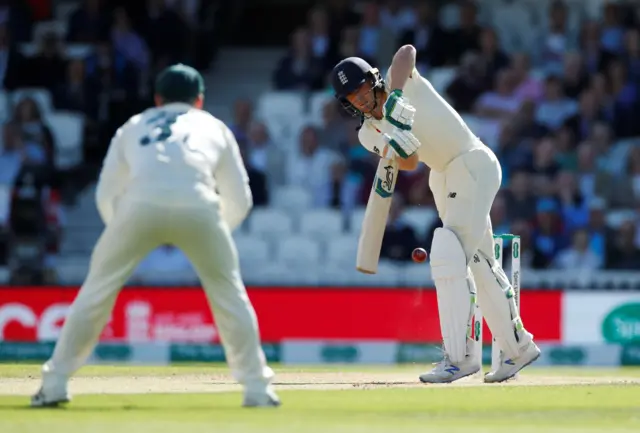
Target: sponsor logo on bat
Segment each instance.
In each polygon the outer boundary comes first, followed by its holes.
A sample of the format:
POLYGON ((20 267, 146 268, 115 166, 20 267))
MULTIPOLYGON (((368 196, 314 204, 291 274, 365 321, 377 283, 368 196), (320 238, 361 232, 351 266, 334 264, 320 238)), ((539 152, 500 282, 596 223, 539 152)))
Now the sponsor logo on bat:
POLYGON ((376 176, 375 183, 375 190, 378 195, 383 198, 390 198, 393 194, 394 168, 392 165, 387 165, 389 166, 384 167, 385 171, 385 178, 384 180, 376 176))

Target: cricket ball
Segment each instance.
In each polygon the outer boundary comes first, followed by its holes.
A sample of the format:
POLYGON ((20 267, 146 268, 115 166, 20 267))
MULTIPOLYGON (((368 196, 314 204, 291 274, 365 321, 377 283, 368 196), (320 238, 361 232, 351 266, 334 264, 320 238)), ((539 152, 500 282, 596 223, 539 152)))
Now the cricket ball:
POLYGON ((422 263, 426 261, 428 256, 426 250, 422 248, 415 248, 412 252, 411 256, 414 262, 418 263, 422 263))

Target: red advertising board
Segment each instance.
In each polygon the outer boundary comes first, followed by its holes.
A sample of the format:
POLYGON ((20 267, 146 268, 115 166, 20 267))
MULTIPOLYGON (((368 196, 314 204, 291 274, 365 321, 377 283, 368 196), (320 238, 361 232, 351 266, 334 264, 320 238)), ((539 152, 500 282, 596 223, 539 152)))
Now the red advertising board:
MULTIPOLYGON (((441 341, 435 291, 427 290, 365 288, 261 288, 249 289, 249 295, 257 312, 263 341, 275 343, 287 339, 393 340, 410 343, 441 341)), ((102 341, 137 341, 154 340, 192 342, 218 342, 219 337, 204 294, 200 288, 127 288, 119 295, 111 318, 102 335, 102 341)), ((0 341, 28 341, 56 339, 69 307, 77 292, 77 288, 51 287, 28 287, 16 288, 0 287, 0 341)), ((557 342, 561 340, 561 315, 562 291, 532 291, 522 291, 521 307, 524 324, 539 341, 557 342)), ((485 340, 490 338, 487 330, 485 340)))

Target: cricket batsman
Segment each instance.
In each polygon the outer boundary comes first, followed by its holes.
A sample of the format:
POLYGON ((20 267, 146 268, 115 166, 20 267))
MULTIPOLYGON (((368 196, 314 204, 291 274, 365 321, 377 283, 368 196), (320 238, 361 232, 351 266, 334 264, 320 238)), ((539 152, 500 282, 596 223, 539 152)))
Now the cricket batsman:
POLYGON ((238 255, 230 233, 245 219, 253 204, 247 176, 235 137, 224 123, 203 110, 204 80, 194 68, 179 64, 168 67, 158 75, 155 85, 155 106, 133 117, 117 130, 108 150, 97 185, 96 199, 99 212, 106 226, 93 251, 87 277, 71 307, 51 358, 44 364, 42 386, 32 399, 32 406, 54 406, 70 400, 67 388, 68 380, 86 361, 93 350, 113 308, 117 295, 138 264, 150 251, 163 244, 171 244, 181 249, 190 260, 199 276, 217 323, 228 362, 234 376, 244 387, 244 407, 277 406, 281 403, 270 385, 274 373, 268 366, 260 342, 257 320, 241 278, 238 255))
POLYGON ((476 294, 487 323, 502 352, 500 368, 485 375, 485 382, 503 382, 540 357, 540 350, 524 327, 516 306, 513 290, 503 270, 493 256, 493 235, 489 212, 501 183, 501 168, 495 154, 473 134, 457 112, 438 94, 432 86, 415 68, 416 50, 412 45, 405 45, 396 52, 386 79, 362 58, 352 57, 342 60, 333 68, 332 83, 336 96, 348 112, 362 119, 358 139, 366 149, 383 157, 397 159, 400 170, 415 170, 421 161, 431 169, 429 182, 443 226, 435 231, 431 248, 431 269, 436 288, 442 336, 444 343, 444 359, 430 371, 420 376, 423 383, 447 383, 478 373, 481 365, 474 359, 473 344, 470 332, 476 294))

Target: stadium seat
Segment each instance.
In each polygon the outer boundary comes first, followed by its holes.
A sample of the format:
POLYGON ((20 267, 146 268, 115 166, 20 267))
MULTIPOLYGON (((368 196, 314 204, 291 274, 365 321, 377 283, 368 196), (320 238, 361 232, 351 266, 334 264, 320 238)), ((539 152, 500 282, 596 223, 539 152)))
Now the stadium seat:
POLYGON ((11 272, 9 268, 4 266, 0 266, 0 284, 8 284, 10 280, 11 276, 11 272))
POLYGON ((298 286, 302 285, 317 286, 319 281, 319 275, 318 268, 314 265, 307 265, 303 267, 297 266, 292 266, 281 263, 271 263, 263 265, 255 265, 251 270, 243 271, 243 278, 246 284, 251 285, 294 285, 298 286))
POLYGON ((435 90, 442 95, 445 95, 446 88, 453 80, 455 78, 456 70, 455 68, 447 67, 438 68, 432 69, 428 75, 428 78, 435 90))
POLYGON ((41 88, 22 88, 12 92, 11 97, 13 107, 15 107, 19 102, 25 98, 30 98, 34 99, 43 115, 46 115, 53 112, 53 106, 51 93, 47 89, 41 88))
POLYGON ((304 212, 300 218, 300 232, 304 235, 312 237, 319 240, 326 240, 334 236, 340 236, 344 229, 344 219, 343 215, 340 211, 332 209, 315 209, 304 212))
POLYGON ((301 211, 310 208, 312 203, 312 197, 308 191, 304 188, 296 185, 288 185, 286 186, 278 187, 273 191, 272 200, 271 199, 272 204, 275 208, 290 211, 301 211))
POLYGON ((88 57, 94 49, 92 45, 86 44, 70 44, 65 47, 65 54, 67 58, 80 59, 84 59, 88 57))
POLYGON ((61 169, 73 167, 82 161, 83 149, 82 150, 84 127, 84 118, 82 114, 66 111, 57 111, 48 114, 46 118, 55 140, 56 151, 55 162, 56 167, 61 169))
POLYGON ((311 95, 309 109, 309 118, 321 120, 323 118, 322 114, 325 106, 328 102, 336 100, 332 93, 324 92, 318 92, 311 95))
POLYGON ((37 43, 43 40, 44 36, 50 33, 56 34, 59 39, 64 40, 66 35, 67 30, 67 26, 66 21, 60 20, 53 20, 51 21, 43 21, 35 23, 33 30, 33 41, 37 43))
POLYGON ((271 92, 261 96, 257 105, 257 117, 264 121, 274 142, 279 145, 283 145, 283 143, 293 143, 297 138, 300 127, 304 121, 304 102, 301 94, 293 92, 271 92))
POLYGON ((348 231, 356 235, 360 233, 365 212, 366 208, 364 207, 359 207, 352 210, 350 215, 348 227, 348 231))
POLYGON ((321 253, 319 243, 307 237, 294 235, 283 239, 278 245, 277 252, 278 258, 278 262, 286 265, 292 268, 299 266, 315 266, 321 261, 321 253))
POLYGON ((241 235, 243 236, 234 236, 234 238, 238 252, 240 261, 244 265, 248 265, 248 266, 267 263, 271 261, 271 249, 269 244, 266 240, 253 236, 241 235))
POLYGON ((636 212, 630 209, 628 210, 623 210, 611 211, 607 213, 606 218, 607 225, 612 228, 615 229, 619 228, 623 223, 627 221, 636 219, 636 212))
POLYGON ((255 208, 251 213, 249 217, 249 231, 253 234, 267 236, 269 237, 283 235, 290 235, 293 231, 293 220, 285 211, 267 208, 255 208))
POLYGON ((437 211, 432 207, 414 207, 406 208, 401 217, 410 224, 415 230, 417 235, 421 238, 425 236, 427 231, 437 216, 437 211))
POLYGON ((355 267, 357 254, 358 240, 358 236, 339 236, 328 241, 325 250, 326 251, 325 260, 326 264, 339 269, 350 268, 355 267))
POLYGON ((6 185, 0 185, 0 226, 6 226, 9 219, 11 200, 11 187, 6 185))
POLYGON ((56 268, 58 279, 58 284, 65 285, 77 285, 82 283, 86 276, 88 271, 88 266, 83 263, 61 263, 56 266, 56 268))

